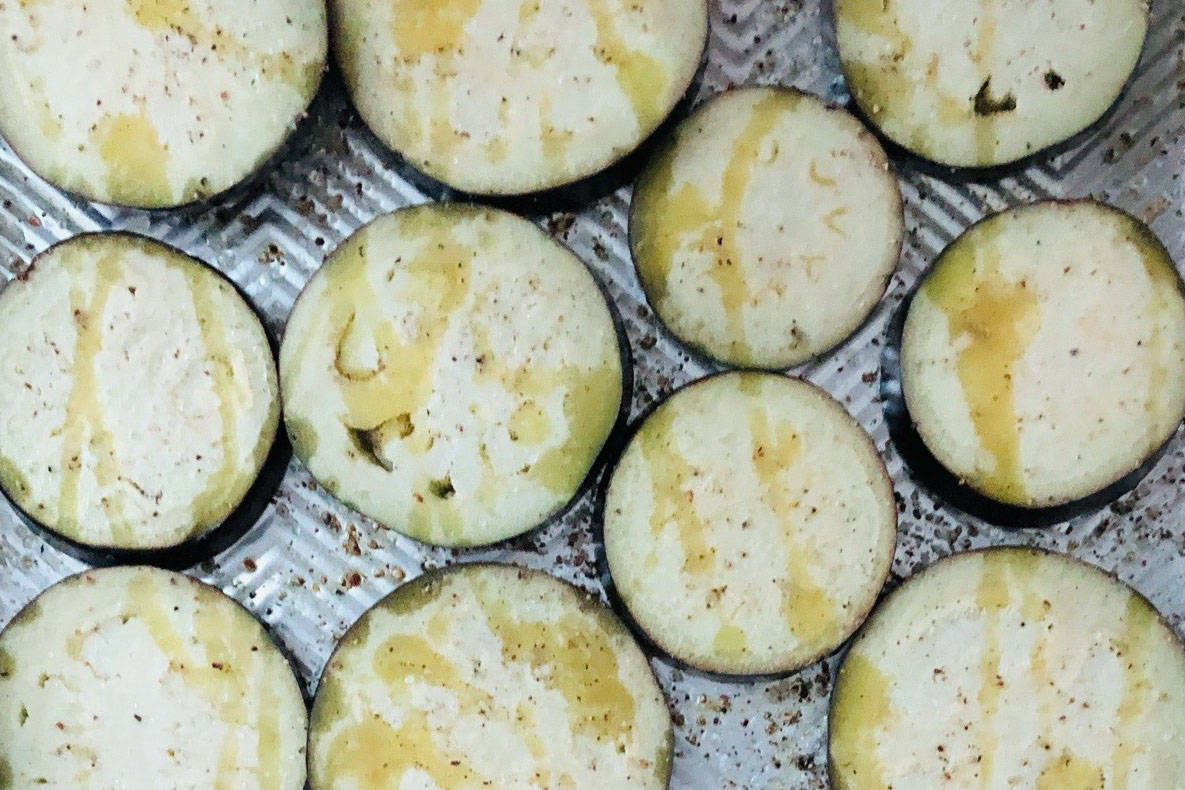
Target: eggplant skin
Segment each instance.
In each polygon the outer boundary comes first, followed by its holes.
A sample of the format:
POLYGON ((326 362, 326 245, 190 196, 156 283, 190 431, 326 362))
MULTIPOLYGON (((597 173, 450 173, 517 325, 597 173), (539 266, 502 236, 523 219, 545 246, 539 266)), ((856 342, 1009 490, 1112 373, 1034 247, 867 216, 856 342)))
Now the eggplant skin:
POLYGON ((531 223, 502 211, 463 204, 441 204, 405 209, 380 218, 347 240, 308 284, 291 314, 279 356, 285 417, 296 452, 316 479, 346 504, 404 534, 434 545, 461 546, 486 545, 526 532, 562 512, 584 487, 621 421, 629 381, 628 358, 619 322, 596 278, 577 258, 531 223), (399 352, 400 368, 391 366, 392 348, 399 352))
POLYGON ((691 87, 705 51, 709 27, 706 0, 655 0, 645 3, 608 3, 601 0, 580 0, 560 6, 528 0, 468 0, 462 3, 372 3, 365 0, 332 0, 333 49, 346 85, 359 114, 378 138, 425 175, 465 194, 506 197, 527 195, 570 185, 599 173, 630 154, 660 126, 691 87))
POLYGON ((1053 4, 999 3, 992 0, 952 3, 941 0, 835 0, 834 10, 841 65, 851 93, 862 113, 888 138, 927 160, 953 167, 986 168, 1012 163, 1061 143, 1094 124, 1119 98, 1139 59, 1149 24, 1147 0, 1060 0, 1053 4))
POLYGON ((649 303, 672 334, 696 352, 725 365, 780 370, 819 356, 843 342, 866 318, 881 298, 898 260, 905 232, 900 188, 876 137, 847 112, 794 89, 764 88, 732 89, 709 100, 674 130, 637 180, 630 209, 629 240, 634 264, 649 303))
POLYGON ((1185 767, 1185 651, 1177 635, 1146 598, 1112 575, 1071 557, 1026 547, 1000 547, 945 557, 912 577, 882 600, 852 644, 837 673, 828 716, 829 783, 837 789, 956 786, 1095 787, 1118 785, 1149 790, 1173 786, 1185 767))
POLYGON ((896 539, 896 511, 890 478, 870 438, 829 395, 806 382, 756 370, 717 374, 677 390, 640 421, 607 482, 600 506, 609 594, 641 639, 685 668, 724 680, 774 679, 815 662, 838 647, 860 625, 887 579, 896 539), (803 540, 803 528, 828 537, 824 548, 803 540))
POLYGON ((196 0, 190 3, 161 3, 154 0, 95 0, 82 4, 66 0, 40 0, 36 3, 8 3, 0 8, 0 71, 13 88, 0 97, 0 133, 31 170, 62 190, 96 202, 145 209, 166 209, 210 199, 246 180, 276 154, 306 112, 324 75, 328 47, 327 14, 324 0, 263 0, 246 4, 228 0, 196 0))
POLYGON ((186 576, 143 565, 80 572, 54 585, 33 600, 0 633, 0 781, 0 787, 62 786, 151 788, 232 786, 249 790, 300 790, 306 781, 304 753, 308 719, 301 685, 286 655, 249 611, 218 590, 186 576))
POLYGON ((289 448, 279 436, 279 400, 274 348, 258 316, 232 283, 214 269, 166 245, 134 234, 106 233, 76 236, 37 255, 27 274, 0 292, 0 320, 11 329, 0 337, 0 357, 4 362, 0 393, 10 408, 30 418, 0 425, 0 487, 29 523, 54 545, 94 565, 133 560, 184 568, 227 546, 256 521, 282 476, 289 448))
POLYGON ((580 589, 544 573, 501 564, 472 563, 429 572, 403 585, 364 614, 341 639, 323 670, 312 708, 308 754, 310 787, 319 790, 356 786, 395 786, 413 768, 426 772, 440 786, 489 785, 514 788, 566 775, 574 787, 625 787, 660 790, 669 786, 674 733, 664 698, 645 656, 612 611, 580 589), (433 714, 433 695, 408 695, 408 685, 446 694, 459 705, 444 718, 433 714), (482 759, 491 749, 525 756, 512 761, 482 759), (397 712, 404 726, 397 729, 392 719, 397 712), (420 737, 407 733, 414 726, 420 737))
MULTIPOLYGON (((945 249, 908 303, 899 343, 900 389, 909 420, 930 455, 967 488, 1016 512, 1047 510, 1068 518, 1079 504, 1099 505, 1133 487, 1185 418, 1185 298, 1180 278, 1166 249, 1142 222, 1112 207, 1090 200, 1033 203, 993 215, 971 228, 945 249), (1098 319, 1101 310, 1109 316, 1104 328, 1098 319)), ((909 447, 909 432, 896 431, 909 447)))

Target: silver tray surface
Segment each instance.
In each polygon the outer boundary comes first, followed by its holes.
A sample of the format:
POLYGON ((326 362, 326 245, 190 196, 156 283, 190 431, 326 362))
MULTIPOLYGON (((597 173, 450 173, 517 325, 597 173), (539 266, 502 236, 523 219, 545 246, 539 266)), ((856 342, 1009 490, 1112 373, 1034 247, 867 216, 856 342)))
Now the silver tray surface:
MULTIPOLYGON (((992 180, 941 178, 895 156, 906 204, 907 238, 898 273, 872 319, 836 352, 794 371, 837 396, 875 439, 894 480, 901 522, 891 584, 951 552, 990 545, 1025 544, 1066 552, 1116 573, 1150 598, 1180 633, 1185 633, 1185 446, 1180 432, 1143 483, 1109 507, 1044 530, 1006 530, 969 518, 940 504, 910 476, 888 438, 879 400, 878 372, 885 328, 901 300, 940 250, 968 225, 990 212, 1039 198, 1095 196, 1148 221, 1181 266, 1185 262, 1185 5, 1180 0, 1152 0, 1150 34, 1133 82, 1116 108, 1070 147, 992 180)), ((407 171, 363 127, 331 74, 288 151, 270 171, 214 203, 163 213, 106 208, 65 196, 29 172, 0 141, 0 285, 15 277, 37 252, 80 231, 130 229, 165 241, 220 267, 250 295, 277 336, 299 290, 331 250, 359 226, 382 213, 430 198, 400 174, 407 171)), ((272 628, 311 688, 335 641, 362 612, 408 577, 455 561, 498 560, 546 570, 600 594, 591 495, 587 494, 557 523, 493 549, 459 552, 428 548, 380 527, 337 503, 294 460, 265 515, 235 547, 190 572, 240 600, 272 628)), ((725 683, 683 672, 657 656, 651 661, 668 696, 677 726, 673 788, 779 790, 826 787, 826 707, 838 657, 773 682, 725 683)), ((838 67, 829 0, 712 0, 709 56, 698 101, 735 84, 790 84, 843 104, 848 98, 838 67)), ((632 412, 635 416, 672 389, 713 370, 687 354, 655 323, 632 270, 626 239, 628 187, 573 212, 536 217, 593 268, 611 292, 625 320, 636 364, 632 412)), ((85 567, 35 538, 7 504, 0 503, 0 626, 45 587, 85 567)))

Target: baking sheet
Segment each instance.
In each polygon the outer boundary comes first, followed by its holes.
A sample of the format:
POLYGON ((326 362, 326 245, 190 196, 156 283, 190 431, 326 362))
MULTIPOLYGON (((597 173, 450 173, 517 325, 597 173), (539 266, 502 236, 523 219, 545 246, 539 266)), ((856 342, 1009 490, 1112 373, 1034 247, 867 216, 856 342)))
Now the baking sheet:
MULTIPOLYGON (((1149 221, 1180 265, 1185 262, 1185 2, 1153 0, 1150 36, 1132 85, 1116 110, 1069 149, 999 180, 959 182, 921 173, 909 161, 897 161, 905 200, 908 235, 898 273, 873 318, 836 353, 796 371, 837 396, 875 438, 893 476, 901 518, 892 583, 949 552, 988 545, 1023 543, 1068 552, 1118 574, 1148 596, 1179 632, 1185 632, 1185 441, 1180 433, 1150 475, 1131 493, 1104 510, 1046 530, 1008 531, 950 512, 913 481, 888 440, 877 395, 881 342, 889 317, 930 260, 965 227, 989 212, 1041 197, 1095 196, 1149 221)), ((36 252, 77 232, 123 228, 161 239, 218 266, 246 290, 278 335, 296 295, 327 253, 354 230, 379 214, 429 198, 399 175, 398 161, 363 128, 331 74, 292 147, 274 169, 218 202, 177 212, 155 213, 100 207, 65 197, 30 173, 0 142, 0 282, 13 278, 36 252)), ((364 610, 408 577, 455 560, 495 559, 540 568, 599 592, 589 495, 556 525, 490 550, 459 552, 427 548, 379 527, 335 502, 293 461, 266 515, 237 546, 191 572, 225 590, 256 613, 293 654, 311 687, 335 641, 364 610)), ((677 726, 673 788, 780 790, 826 787, 825 716, 835 657, 774 683, 721 683, 683 672, 656 658, 652 663, 667 693, 677 726)), ((840 103, 849 100, 838 69, 828 1, 813 0, 712 0, 709 57, 699 98, 741 84, 790 84, 840 103)), ((675 387, 711 371, 661 332, 647 308, 629 262, 625 238, 628 187, 573 213, 536 218, 587 262, 607 284, 625 319, 636 364, 633 415, 675 387)), ((0 504, 0 625, 49 584, 84 567, 34 538, 5 504, 0 504)))

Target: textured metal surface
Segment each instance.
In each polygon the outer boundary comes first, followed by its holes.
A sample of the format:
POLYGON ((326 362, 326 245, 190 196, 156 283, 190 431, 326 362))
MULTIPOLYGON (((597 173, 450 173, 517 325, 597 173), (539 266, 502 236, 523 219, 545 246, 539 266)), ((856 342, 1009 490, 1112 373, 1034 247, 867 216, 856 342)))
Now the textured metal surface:
MULTIPOLYGON (((1142 485, 1106 510, 1042 531, 1010 531, 988 526, 945 509, 912 480, 888 440, 876 392, 881 340, 888 318, 920 273, 946 243, 983 214, 1038 197, 1094 195, 1148 220, 1181 265, 1185 258, 1185 7, 1180 0, 1153 0, 1151 32, 1133 84, 1115 111, 1067 150, 999 180, 944 180, 919 172, 911 161, 897 162, 906 204, 908 235, 898 274, 873 318, 837 352, 798 371, 839 398, 875 438, 894 478, 901 514, 894 580, 952 551, 993 544, 1024 543, 1066 551, 1115 572, 1150 597, 1179 630, 1185 623, 1185 443, 1180 435, 1142 485)), ((302 284, 341 240, 372 217, 427 197, 396 174, 397 161, 362 128, 331 76, 289 151, 274 168, 246 187, 211 205, 158 214, 103 208, 66 198, 28 172, 0 143, 0 281, 10 279, 37 251, 76 232, 112 228, 130 229, 167 241, 220 267, 250 294, 277 334, 302 284)), ((493 550, 460 553, 429 549, 380 528, 336 503, 294 462, 266 515, 236 547, 193 572, 239 599, 260 616, 294 655, 311 685, 337 637, 372 603, 420 570, 461 559, 500 559, 547 570, 594 590, 598 588, 591 501, 584 498, 560 523, 493 550)), ((691 675, 654 660, 678 725, 674 788, 812 788, 825 786, 825 711, 836 662, 834 658, 774 683, 720 683, 691 675)), ((817 0, 713 0, 711 49, 700 98, 738 84, 792 84, 839 102, 847 101, 835 54, 829 8, 817 0)), ((658 329, 644 304, 624 242, 628 189, 572 213, 538 218, 606 281, 626 321, 637 369, 633 406, 635 414, 672 388, 707 372, 658 329)), ((47 547, 0 504, 0 624, 47 585, 83 566, 47 547)))

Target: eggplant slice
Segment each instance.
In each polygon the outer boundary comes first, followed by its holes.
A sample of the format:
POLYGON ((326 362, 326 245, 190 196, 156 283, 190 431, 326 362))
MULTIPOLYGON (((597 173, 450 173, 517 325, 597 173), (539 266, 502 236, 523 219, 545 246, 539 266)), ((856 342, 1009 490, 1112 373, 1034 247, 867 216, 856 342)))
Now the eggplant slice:
POLYGON ((666 789, 671 769, 672 729, 664 698, 644 656, 625 628, 606 607, 575 588, 544 573, 500 565, 465 565, 430 573, 406 584, 368 611, 345 636, 324 669, 313 707, 309 746, 310 783, 313 790, 352 790, 383 787, 618 788, 666 789))
POLYGON ((127 566, 81 573, 49 588, 0 633, 0 788, 233 788, 244 790, 299 790, 304 786, 307 715, 301 688, 288 662, 259 622, 231 598, 186 576, 153 568, 127 566))
POLYGON ((223 523, 248 494, 272 447, 279 425, 278 383, 274 359, 265 330, 254 312, 228 280, 201 262, 158 242, 125 233, 79 235, 38 255, 27 275, 0 291, 0 398, 10 419, 0 421, 0 488, 32 521, 70 542, 97 549, 166 550, 206 535, 223 523))
POLYGON ((187 0, 183 2, 156 0, 41 0, 0 3, 0 74, 4 74, 4 90, 0 92, 0 132, 34 172, 60 188, 98 202, 145 208, 168 208, 208 198, 245 180, 279 148, 309 105, 319 85, 327 57, 327 21, 324 0, 187 0))
POLYGON ((623 401, 623 353, 610 309, 593 276, 573 254, 528 221, 502 211, 457 204, 411 207, 380 218, 347 240, 308 284, 292 312, 281 349, 281 377, 286 420, 295 453, 324 486, 352 507, 396 530, 424 542, 450 546, 485 545, 525 532, 559 512, 579 491, 617 421, 623 401))
POLYGON ((1095 123, 1119 97, 1139 59, 1149 22, 1147 0, 1054 0, 1040 3, 1021 0, 834 0, 840 60, 850 91, 865 116, 892 140, 924 158, 944 165, 981 168, 1011 163, 1066 140, 1095 123))
POLYGON ((1185 770, 1185 649, 1149 602, 1117 579, 1090 565, 1059 555, 1014 546, 964 554, 940 561, 906 583, 880 604, 853 644, 838 673, 829 720, 830 776, 835 790, 881 789, 918 790, 940 787, 1033 788, 1037 790, 1103 788, 1143 790, 1178 787, 1185 770))
POLYGON ((896 511, 890 480, 871 440, 837 402, 809 383, 776 375, 748 372, 719 375, 690 385, 661 404, 637 430, 612 475, 604 506, 604 543, 613 585, 636 625, 662 650, 696 669, 727 675, 779 674, 805 666, 837 647, 861 624, 887 578, 895 543, 896 511))
POLYGON ((563 186, 599 172, 629 154, 657 128, 689 89, 700 63, 707 36, 706 0, 477 0, 450 2, 332 0, 335 55, 359 114, 380 140, 430 177, 466 193, 488 195, 521 195, 563 186))
POLYGON ((679 125, 671 141, 652 160, 634 188, 629 235, 636 268, 649 302, 666 326, 690 348, 727 364, 770 369, 786 368, 829 350, 854 331, 877 303, 898 260, 904 229, 900 191, 880 144, 853 116, 808 94, 786 89, 750 88, 718 95, 679 125))
POLYGON ((1140 466, 1170 439, 1185 415, 1185 304, 1178 275, 1165 248, 1145 225, 1127 214, 1093 201, 1036 203, 997 214, 969 229, 942 253, 912 299, 904 325, 900 351, 902 388, 909 415, 926 447, 946 469, 973 490, 1004 504, 1033 508, 1063 505, 1102 491, 1140 466))

